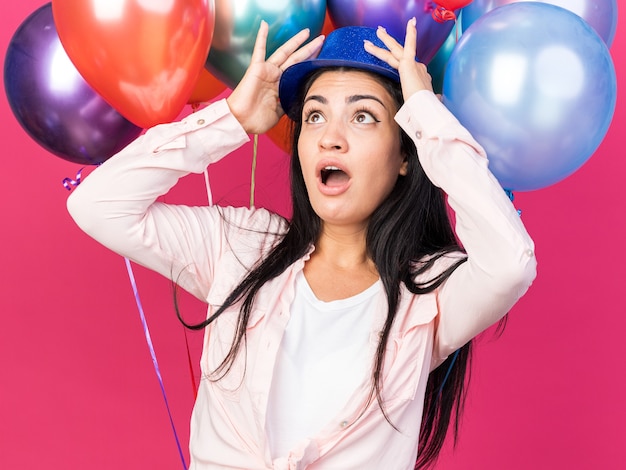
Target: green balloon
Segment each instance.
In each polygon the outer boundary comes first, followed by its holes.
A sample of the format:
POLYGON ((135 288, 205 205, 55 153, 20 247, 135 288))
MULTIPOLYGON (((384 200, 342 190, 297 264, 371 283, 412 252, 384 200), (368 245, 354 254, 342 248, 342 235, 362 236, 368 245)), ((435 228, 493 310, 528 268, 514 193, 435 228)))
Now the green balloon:
POLYGON ((432 79, 433 91, 438 94, 442 94, 445 71, 447 64, 452 52, 461 36, 460 16, 448 37, 432 59, 427 65, 427 69, 432 79))
POLYGON ((311 32, 310 40, 321 34, 326 12, 326 0, 249 0, 245 2, 238 0, 215 0, 215 31, 206 64, 206 69, 229 87, 234 88, 242 78, 250 62, 257 32, 262 20, 266 21, 269 26, 267 45, 267 56, 271 55, 277 48, 302 29, 309 28, 311 32))

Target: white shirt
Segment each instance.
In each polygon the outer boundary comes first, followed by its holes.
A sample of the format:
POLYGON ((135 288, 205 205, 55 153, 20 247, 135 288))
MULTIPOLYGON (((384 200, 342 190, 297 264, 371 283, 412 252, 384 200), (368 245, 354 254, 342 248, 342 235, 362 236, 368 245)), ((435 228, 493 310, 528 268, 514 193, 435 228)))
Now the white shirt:
POLYGON ((291 315, 278 352, 269 398, 266 427, 273 458, 286 456, 296 443, 306 438, 315 436, 328 422, 335 421, 349 424, 347 418, 339 415, 354 392, 364 383, 370 381, 373 359, 370 355, 369 341, 376 305, 372 300, 383 288, 380 280, 361 293, 348 298, 329 302, 320 301, 312 291, 304 275, 301 271, 296 278, 295 295, 291 310, 291 315))

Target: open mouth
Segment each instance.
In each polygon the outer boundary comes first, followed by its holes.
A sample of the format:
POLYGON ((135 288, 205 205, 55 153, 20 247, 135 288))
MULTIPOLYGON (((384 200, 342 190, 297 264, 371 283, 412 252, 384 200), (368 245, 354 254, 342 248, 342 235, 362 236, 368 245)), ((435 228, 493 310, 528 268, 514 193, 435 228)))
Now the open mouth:
POLYGON ((322 183, 326 186, 333 187, 340 186, 344 184, 349 180, 349 176, 342 170, 335 166, 325 166, 321 171, 321 179, 322 183))

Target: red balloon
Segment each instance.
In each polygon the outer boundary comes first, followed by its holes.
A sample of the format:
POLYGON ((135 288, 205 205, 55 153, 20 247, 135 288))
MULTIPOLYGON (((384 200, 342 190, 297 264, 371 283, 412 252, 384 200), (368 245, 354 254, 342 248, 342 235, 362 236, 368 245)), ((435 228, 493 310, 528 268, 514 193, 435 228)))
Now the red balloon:
POLYGON ((470 4, 474 0, 437 0, 436 3, 446 9, 451 11, 460 9, 470 4))
POLYGON ((457 17, 453 10, 461 9, 469 4, 474 0, 439 0, 436 2, 438 6, 433 10, 432 15, 433 19, 439 22, 452 21, 456 21, 457 17))
POLYGON ((52 7, 55 24, 65 50, 77 69, 88 83, 112 106, 131 122, 145 128, 175 119, 187 103, 207 57, 213 33, 215 18, 213 0, 170 0, 166 1, 134 0, 117 1, 53 0, 52 7))
POLYGON ((322 29, 322 34, 326 35, 326 36, 336 28, 332 22, 332 21, 328 12, 327 10, 325 17, 325 18, 322 29))

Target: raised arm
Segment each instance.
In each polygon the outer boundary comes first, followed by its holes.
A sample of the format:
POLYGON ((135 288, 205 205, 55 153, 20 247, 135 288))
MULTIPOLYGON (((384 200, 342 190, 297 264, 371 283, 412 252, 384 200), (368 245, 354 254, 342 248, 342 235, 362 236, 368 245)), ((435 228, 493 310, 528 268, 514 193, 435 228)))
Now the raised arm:
POLYGON ((432 92, 431 80, 424 65, 415 60, 417 34, 414 21, 408 21, 404 47, 400 45, 381 28, 377 33, 389 50, 366 44, 365 49, 399 70, 405 103, 396 116, 396 120, 415 143, 421 164, 430 180, 447 193, 449 203, 456 215, 456 232, 468 255, 468 261, 459 267, 440 288, 438 294, 439 315, 433 360, 433 367, 443 361, 447 356, 504 316, 529 287, 537 273, 534 246, 510 200, 488 168, 488 161, 483 149, 432 92))
POLYGON ((154 201, 169 190, 182 177, 191 172, 200 173, 211 163, 221 158, 249 140, 247 133, 266 131, 275 124, 282 113, 277 100, 278 81, 284 67, 307 58, 316 52, 323 38, 318 38, 298 50, 308 36, 308 31, 301 32, 278 49, 269 59, 265 60, 265 45, 268 24, 263 23, 260 28, 251 64, 245 76, 228 99, 220 101, 177 122, 154 127, 94 171, 73 193, 68 200, 68 210, 76 222, 85 232, 110 249, 170 278, 201 299, 206 299, 216 263, 229 241, 225 234, 226 228, 246 227, 257 229, 258 233, 279 231, 277 218, 270 217, 267 212, 168 205, 154 201))
POLYGON ((439 317, 435 342, 434 361, 436 365, 479 333, 503 317, 530 286, 536 274, 536 262, 533 243, 510 200, 488 168, 488 161, 483 150, 432 92, 422 91, 413 95, 396 116, 396 120, 412 138, 417 148, 420 161, 430 180, 448 194, 448 201, 456 216, 455 230, 468 255, 468 261, 460 266, 440 288, 438 295, 439 317))
POLYGON ((67 203, 69 212, 81 229, 99 242, 114 251, 164 275, 181 281, 181 286, 201 299, 205 299, 210 281, 207 277, 213 270, 214 250, 219 250, 219 243, 209 238, 220 232, 220 217, 215 208, 196 208, 169 205, 155 202, 158 197, 166 193, 182 177, 191 172, 200 173, 211 163, 227 154, 248 140, 248 136, 230 112, 225 101, 220 101, 188 117, 182 121, 153 128, 92 172, 71 194, 67 203))

